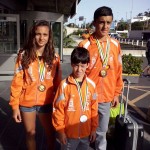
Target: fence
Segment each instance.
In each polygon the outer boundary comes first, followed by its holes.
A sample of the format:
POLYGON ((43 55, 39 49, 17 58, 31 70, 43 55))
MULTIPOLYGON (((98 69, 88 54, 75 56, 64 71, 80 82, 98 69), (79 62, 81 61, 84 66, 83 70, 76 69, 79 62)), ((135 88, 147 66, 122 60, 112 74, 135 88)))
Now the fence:
POLYGON ((129 39, 123 38, 117 38, 118 41, 120 41, 120 43, 134 45, 144 47, 146 47, 146 41, 142 40, 129 39))

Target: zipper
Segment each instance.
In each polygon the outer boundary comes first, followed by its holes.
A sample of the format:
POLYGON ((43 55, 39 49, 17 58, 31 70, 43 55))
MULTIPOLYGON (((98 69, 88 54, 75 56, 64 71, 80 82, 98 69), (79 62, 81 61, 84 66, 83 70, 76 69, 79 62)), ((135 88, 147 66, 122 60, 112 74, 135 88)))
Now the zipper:
POLYGON ((79 132, 78 139, 80 139, 80 133, 81 129, 80 131, 81 125, 81 123, 79 119, 80 124, 79 125, 79 130, 78 134, 79 132))
MULTIPOLYGON (((38 91, 39 93, 38 88, 40 82, 39 71, 40 70, 38 70, 37 85, 36 90, 36 98, 35 105, 37 105, 38 99, 38 91)), ((39 65, 38 63, 38 69, 39 69, 39 65)))
POLYGON ((36 98, 35 105, 37 105, 37 101, 39 100, 37 100, 38 94, 38 86, 39 82, 37 82, 36 91, 36 98))
MULTIPOLYGON (((80 118, 82 114, 81 113, 81 106, 80 107, 80 111, 79 122, 79 126, 78 135, 78 139, 80 139, 81 129, 81 125, 80 118)), ((80 102, 78 103, 81 105, 80 102)), ((77 86, 77 85, 76 84, 76 86, 77 86)))
POLYGON ((103 96, 104 98, 103 93, 104 90, 102 84, 103 86, 103 78, 102 77, 100 78, 101 82, 100 80, 101 86, 100 90, 101 88, 100 93, 101 97, 100 95, 101 98, 101 101, 103 101, 103 96))

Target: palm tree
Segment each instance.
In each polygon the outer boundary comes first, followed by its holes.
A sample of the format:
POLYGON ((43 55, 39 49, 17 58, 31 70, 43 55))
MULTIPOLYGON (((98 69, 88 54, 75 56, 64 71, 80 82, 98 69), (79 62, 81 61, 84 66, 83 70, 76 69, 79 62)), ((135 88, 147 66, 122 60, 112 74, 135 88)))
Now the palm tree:
POLYGON ((147 12, 146 10, 144 13, 145 16, 150 17, 150 13, 149 8, 147 12))
POLYGON ((140 13, 136 16, 142 16, 143 14, 144 13, 140 13))
POLYGON ((148 11, 145 11, 144 14, 146 16, 150 15, 149 14, 148 11))

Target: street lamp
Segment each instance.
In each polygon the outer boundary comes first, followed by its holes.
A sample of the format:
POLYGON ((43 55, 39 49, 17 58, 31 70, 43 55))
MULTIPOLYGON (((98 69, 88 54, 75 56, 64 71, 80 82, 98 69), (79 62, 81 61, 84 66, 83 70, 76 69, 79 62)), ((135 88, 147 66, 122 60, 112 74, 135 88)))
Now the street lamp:
POLYGON ((117 12, 117 20, 119 23, 119 12, 117 12))
POLYGON ((130 17, 130 21, 131 19, 130 24, 130 29, 129 29, 131 32, 132 28, 132 16, 133 4, 133 0, 132 1, 131 6, 130 17))
POLYGON ((86 28, 86 18, 84 18, 85 20, 84 25, 85 23, 85 30, 86 28))
POLYGON ((149 20, 150 14, 149 9, 148 9, 147 22, 147 30, 149 27, 149 20))
POLYGON ((76 24, 76 18, 75 20, 75 26, 76 24))
POLYGON ((76 20, 78 19, 79 21, 83 21, 83 24, 86 29, 86 18, 83 17, 85 16, 83 16, 78 17, 80 18, 75 19, 75 23, 76 25, 76 20))

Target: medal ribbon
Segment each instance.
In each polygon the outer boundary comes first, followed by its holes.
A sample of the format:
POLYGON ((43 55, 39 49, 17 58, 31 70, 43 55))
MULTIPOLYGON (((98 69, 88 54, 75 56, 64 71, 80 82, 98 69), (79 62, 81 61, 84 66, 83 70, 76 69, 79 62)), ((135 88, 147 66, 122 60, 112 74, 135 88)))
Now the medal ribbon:
POLYGON ((39 71, 40 81, 44 81, 45 71, 45 67, 43 62, 41 62, 43 63, 39 62, 39 71))
POLYGON ((37 55, 39 66, 39 75, 40 81, 44 81, 45 73, 45 66, 42 60, 40 61, 38 57, 38 52, 37 55))
POLYGON ((107 38, 106 51, 105 55, 102 47, 98 39, 96 39, 96 41, 100 55, 102 60, 103 66, 103 67, 107 66, 108 62, 109 55, 110 47, 110 43, 107 38))
POLYGON ((86 80, 86 87, 84 100, 83 98, 80 85, 79 84, 77 80, 75 78, 75 80, 79 94, 80 99, 80 103, 83 111, 85 111, 86 107, 87 98, 88 92, 88 85, 86 80))

